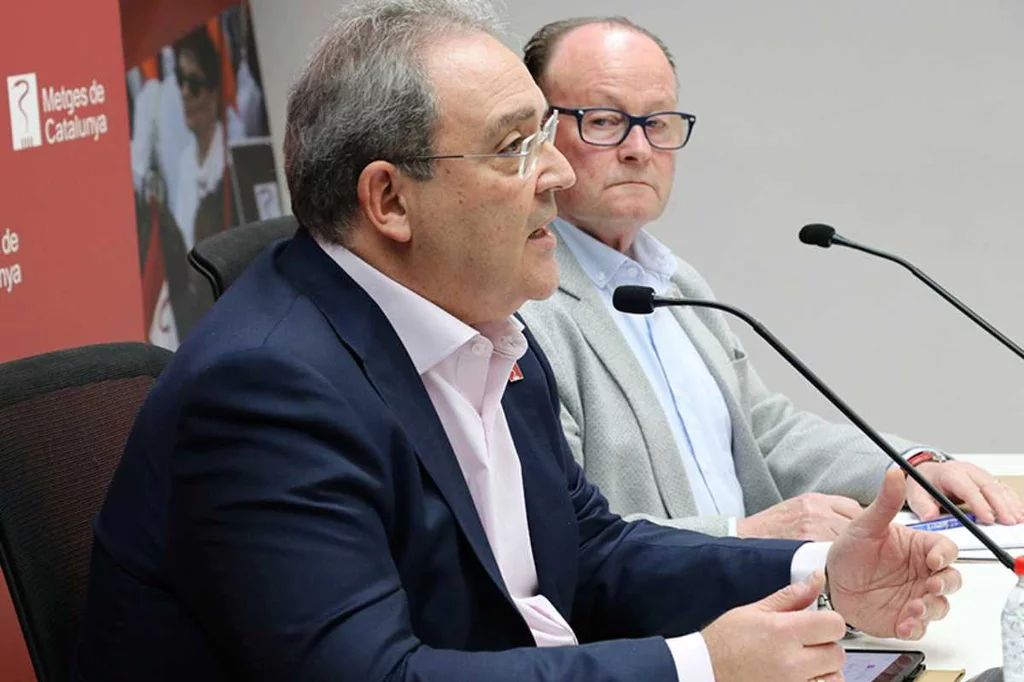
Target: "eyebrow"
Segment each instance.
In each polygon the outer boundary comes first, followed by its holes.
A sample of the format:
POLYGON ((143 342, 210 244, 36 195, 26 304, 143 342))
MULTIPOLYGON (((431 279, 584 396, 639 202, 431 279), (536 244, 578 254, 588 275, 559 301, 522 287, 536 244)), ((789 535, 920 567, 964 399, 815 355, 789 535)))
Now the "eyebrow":
POLYGON ((504 113, 501 117, 487 127, 486 137, 489 139, 495 136, 500 132, 509 127, 520 122, 532 120, 538 117, 538 110, 534 107, 530 106, 526 106, 519 109, 504 113))
MULTIPOLYGON (((678 98, 676 98, 675 104, 671 104, 672 99, 663 99, 659 96, 642 102, 646 105, 642 108, 648 112, 665 111, 674 111, 679 109, 678 98)), ((623 102, 615 94, 607 93, 599 93, 599 97, 602 97, 611 103, 611 108, 616 108, 622 111, 629 112, 629 109, 623 106, 623 102)))

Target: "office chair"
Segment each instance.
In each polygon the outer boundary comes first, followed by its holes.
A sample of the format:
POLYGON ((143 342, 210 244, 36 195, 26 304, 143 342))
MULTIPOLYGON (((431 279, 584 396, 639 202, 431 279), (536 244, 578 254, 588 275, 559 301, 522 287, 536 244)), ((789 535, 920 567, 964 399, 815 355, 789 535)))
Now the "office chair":
POLYGON ((294 216, 284 216, 228 229, 201 240, 191 250, 188 255, 188 263, 201 274, 209 283, 216 301, 258 255, 274 242, 292 236, 299 226, 294 216))
POLYGON ((61 682, 70 678, 69 668, 85 604, 88 580, 93 518, 99 509, 137 413, 150 388, 173 354, 169 351, 139 343, 112 343, 58 351, 0 364, 0 562, 39 682, 61 682))

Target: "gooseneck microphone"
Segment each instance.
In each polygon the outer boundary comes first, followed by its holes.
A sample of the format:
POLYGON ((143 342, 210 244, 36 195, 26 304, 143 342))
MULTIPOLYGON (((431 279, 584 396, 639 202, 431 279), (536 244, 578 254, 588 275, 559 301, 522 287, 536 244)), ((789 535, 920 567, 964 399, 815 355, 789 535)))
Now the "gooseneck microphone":
POLYGON ((999 341, 1019 358, 1024 359, 1024 350, 1018 345, 989 323, 918 268, 901 257, 853 242, 838 234, 833 227, 823 224, 807 224, 799 231, 799 238, 802 243, 828 248, 833 244, 864 252, 896 263, 904 267, 931 289, 999 341))
POLYGON ((617 287, 613 294, 613 306, 621 312, 633 314, 652 314, 656 307, 681 306, 718 309, 741 319, 746 323, 824 396, 911 478, 923 487, 944 510, 952 515, 1009 569, 1013 571, 1014 559, 985 534, 976 524, 900 455, 890 444, 822 381, 791 351, 760 322, 741 309, 713 300, 678 298, 656 296, 652 288, 643 286, 628 285, 617 287))

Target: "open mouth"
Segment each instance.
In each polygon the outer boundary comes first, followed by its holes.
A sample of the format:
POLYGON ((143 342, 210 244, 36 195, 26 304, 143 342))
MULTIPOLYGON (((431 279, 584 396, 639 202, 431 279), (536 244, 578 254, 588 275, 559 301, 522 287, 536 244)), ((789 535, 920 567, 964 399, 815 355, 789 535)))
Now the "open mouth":
POLYGON ((554 237, 554 233, 546 223, 545 225, 535 230, 528 235, 528 240, 535 241, 546 239, 554 237))

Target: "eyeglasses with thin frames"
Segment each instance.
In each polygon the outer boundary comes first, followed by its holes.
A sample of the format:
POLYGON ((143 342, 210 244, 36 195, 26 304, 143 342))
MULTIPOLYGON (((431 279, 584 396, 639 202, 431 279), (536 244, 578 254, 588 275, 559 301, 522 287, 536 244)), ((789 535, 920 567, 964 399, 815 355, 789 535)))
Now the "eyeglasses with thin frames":
POLYGON ((408 157, 408 160, 433 160, 497 158, 518 159, 518 166, 517 175, 521 178, 531 177, 535 170, 539 156, 545 142, 549 141, 553 142, 557 131, 558 121, 558 114, 550 112, 547 119, 537 132, 519 140, 519 149, 514 151, 491 153, 431 155, 408 157))
POLYGON ((640 126, 652 147, 664 150, 678 150, 685 146, 689 139, 696 120, 694 115, 678 111, 663 111, 640 116, 635 116, 617 109, 598 107, 570 107, 552 106, 551 109, 562 115, 569 115, 576 118, 580 138, 586 143, 597 146, 610 147, 618 146, 626 139, 635 126, 640 126))

